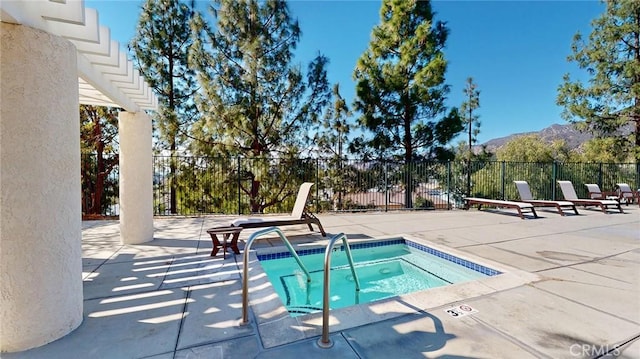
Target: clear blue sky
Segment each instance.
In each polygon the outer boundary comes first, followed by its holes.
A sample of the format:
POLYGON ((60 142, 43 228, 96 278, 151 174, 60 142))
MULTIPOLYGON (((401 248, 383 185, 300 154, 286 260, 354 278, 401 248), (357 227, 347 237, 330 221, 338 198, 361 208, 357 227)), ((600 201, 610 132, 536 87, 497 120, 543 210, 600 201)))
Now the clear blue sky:
MULTIPOLYGON (((464 99, 462 92, 467 77, 473 77, 481 92, 479 113, 481 122, 480 143, 509 134, 540 130, 554 123, 567 123, 560 118, 561 109, 555 105, 557 89, 561 83, 563 74, 570 72, 574 78, 580 74, 578 68, 565 60, 571 52, 572 37, 579 31, 586 36, 591 32, 590 22, 604 11, 604 5, 596 0, 572 1, 433 1, 437 20, 446 21, 450 30, 445 55, 449 63, 446 81, 451 87, 448 106, 459 106, 464 99)), ((302 31, 302 36, 296 51, 296 60, 304 66, 319 52, 331 59, 328 71, 330 82, 340 84, 342 94, 350 104, 356 90, 352 75, 357 60, 367 47, 373 27, 379 23, 379 10, 381 1, 365 0, 340 1, 336 0, 293 0, 288 2, 293 16, 298 18, 302 31)), ((124 47, 134 34, 142 1, 85 0, 86 7, 98 9, 101 24, 110 28, 112 37, 124 47)), ((198 1, 197 6, 204 9, 209 1, 198 1)))

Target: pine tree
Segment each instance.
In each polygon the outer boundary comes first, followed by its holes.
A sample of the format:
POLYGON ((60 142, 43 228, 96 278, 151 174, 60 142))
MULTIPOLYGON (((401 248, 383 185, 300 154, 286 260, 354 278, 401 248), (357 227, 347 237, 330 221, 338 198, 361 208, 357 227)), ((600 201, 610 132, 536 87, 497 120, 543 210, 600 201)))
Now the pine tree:
MULTIPOLYGON (((310 145, 311 138, 308 134, 308 129, 320 120, 320 116, 328 102, 330 91, 326 77, 327 58, 319 54, 308 66, 306 77, 299 65, 293 64, 293 52, 301 36, 300 25, 291 16, 286 2, 273 0, 264 1, 250 0, 221 0, 213 2, 210 8, 216 27, 214 31, 203 18, 199 18, 197 30, 203 34, 197 44, 192 60, 197 69, 202 90, 197 98, 197 103, 204 118, 194 129, 194 136, 203 140, 194 143, 192 149, 194 153, 202 154, 221 153, 232 155, 242 155, 247 163, 264 160, 268 156, 291 160, 310 145)), ((273 181, 284 188, 287 183, 296 181, 295 177, 285 173, 275 174, 254 167, 244 168, 237 175, 248 182, 241 181, 241 190, 250 197, 250 212, 262 212, 264 208, 278 201, 266 191, 260 191, 261 181, 273 181)), ((285 195, 295 194, 300 183, 295 183, 285 195)))
MULTIPOLYGON (((403 159, 406 164, 421 158, 451 159, 454 155, 445 146, 463 128, 456 108, 448 111, 444 103, 450 87, 445 84, 446 61, 443 52, 448 34, 447 24, 435 20, 430 1, 402 0, 384 0, 380 11, 381 23, 373 29, 371 41, 368 48, 358 61, 354 74, 357 83, 355 109, 362 113, 358 123, 374 134, 371 140, 355 142, 355 148, 370 148, 381 156, 393 156, 403 159)), ((411 208, 411 195, 414 185, 408 174, 405 180, 405 205, 411 208)))
POLYGON ((177 163, 174 157, 183 145, 188 126, 195 121, 196 115, 193 97, 197 89, 194 74, 188 63, 188 53, 193 42, 190 25, 194 14, 193 1, 190 6, 178 0, 146 0, 142 7, 136 34, 129 44, 129 48, 133 53, 138 69, 159 99, 159 109, 155 114, 154 121, 159 129, 159 137, 156 143, 163 150, 168 150, 171 157, 169 174, 170 188, 170 210, 173 214, 177 213, 177 186, 176 179, 177 163))
POLYGON ((320 154, 327 155, 338 158, 342 158, 348 141, 348 135, 350 131, 350 127, 348 120, 352 114, 345 100, 340 93, 339 84, 334 84, 332 94, 333 106, 328 109, 321 124, 323 126, 318 131, 318 136, 315 141, 320 154))
POLYGON ((604 14, 592 22, 592 31, 587 41, 580 33, 575 34, 572 49, 573 53, 567 60, 574 62, 590 76, 588 83, 571 80, 569 73, 564 76, 564 82, 559 88, 557 103, 564 107, 563 117, 573 123, 579 123, 582 129, 592 132, 598 137, 610 137, 615 139, 617 151, 623 151, 627 153, 635 153, 635 158, 640 161, 640 2, 633 0, 608 0, 604 14))
POLYGON ((477 142, 477 136, 480 132, 480 123, 478 114, 474 113, 480 106, 479 95, 480 97, 480 92, 477 88, 477 84, 473 83, 473 78, 469 77, 466 82, 465 88, 463 90, 465 97, 465 101, 461 106, 460 110, 462 118, 462 122, 466 129, 468 137, 467 144, 468 148, 467 157, 470 160, 473 156, 472 146, 477 142))
POLYGON ((465 97, 465 102, 462 104, 460 109, 462 118, 462 122, 466 128, 468 137, 467 144, 467 149, 465 154, 467 179, 467 195, 471 194, 471 161, 473 160, 474 154, 472 147, 477 141, 477 136, 480 131, 480 126, 479 115, 473 112, 478 109, 480 105, 479 96, 481 92, 477 89, 477 85, 473 82, 473 78, 469 77, 463 90, 465 97))
POLYGON ((348 140, 348 136, 350 132, 350 127, 348 120, 352 114, 345 100, 340 93, 339 84, 335 84, 332 91, 333 106, 328 109, 325 115, 322 124, 322 128, 317 131, 318 134, 315 142, 318 147, 318 151, 320 155, 328 155, 330 168, 334 169, 328 175, 328 186, 333 189, 333 193, 337 196, 335 209, 340 210, 344 209, 342 201, 344 189, 343 176, 343 166, 345 150, 348 140))

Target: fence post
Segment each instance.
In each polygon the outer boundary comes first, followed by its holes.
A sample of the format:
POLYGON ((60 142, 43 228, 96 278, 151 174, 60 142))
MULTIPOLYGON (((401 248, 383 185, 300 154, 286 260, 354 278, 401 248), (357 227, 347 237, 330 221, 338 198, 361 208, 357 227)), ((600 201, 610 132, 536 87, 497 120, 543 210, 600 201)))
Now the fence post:
POLYGON ((551 185, 552 195, 552 200, 556 201, 556 192, 557 172, 557 163, 554 159, 554 161, 552 164, 552 181, 551 185))
POLYGON ((315 204, 316 204, 315 213, 319 213, 320 212, 320 208, 319 201, 320 203, 319 192, 319 165, 320 159, 316 157, 316 181, 315 185, 316 189, 315 204))
POLYGON ((389 211, 388 210, 388 187, 389 189, 388 180, 388 168, 386 160, 383 160, 384 175, 385 193, 385 212, 389 211))
MULTIPOLYGON (((447 209, 451 211, 450 195, 451 197, 451 160, 447 160, 447 209)), ((470 196, 470 193, 468 195, 466 196, 470 196)), ((469 187, 469 192, 470 192, 470 188, 469 187)))
POLYGON ((501 197, 504 201, 506 199, 505 196, 505 174, 506 162, 504 161, 502 161, 501 166, 501 197))
POLYGON ((598 185, 601 189, 603 186, 603 164, 601 161, 599 164, 598 182, 598 185))
POLYGON ((237 201, 238 211, 238 215, 241 215, 241 172, 241 158, 238 154, 237 161, 237 180, 238 194, 237 201))
MULTIPOLYGON (((631 188, 634 190, 640 190, 640 162, 638 163, 636 163, 636 188, 631 188)), ((640 199, 637 200, 640 202, 640 199)))
POLYGON ((344 181, 343 160, 342 156, 343 155, 339 156, 339 184, 338 189, 339 187, 338 198, 338 204, 337 208, 340 212, 344 209, 343 205, 344 185, 345 179, 344 181))

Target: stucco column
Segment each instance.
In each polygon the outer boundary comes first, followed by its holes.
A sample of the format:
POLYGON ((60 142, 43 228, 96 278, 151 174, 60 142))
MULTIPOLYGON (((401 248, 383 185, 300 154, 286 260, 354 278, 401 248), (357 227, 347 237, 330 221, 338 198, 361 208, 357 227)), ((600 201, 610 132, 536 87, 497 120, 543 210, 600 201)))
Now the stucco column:
POLYGON ((43 345, 66 335, 81 324, 83 309, 81 230, 81 211, 79 97, 75 47, 67 40, 26 26, 0 23, 0 352, 20 351, 43 345))
POLYGON ((121 240, 122 244, 138 244, 153 240, 153 196, 152 127, 150 118, 143 112, 131 113, 122 111, 119 115, 119 143, 120 147, 119 162, 120 166, 119 171, 120 178, 119 183, 120 224, 121 240))

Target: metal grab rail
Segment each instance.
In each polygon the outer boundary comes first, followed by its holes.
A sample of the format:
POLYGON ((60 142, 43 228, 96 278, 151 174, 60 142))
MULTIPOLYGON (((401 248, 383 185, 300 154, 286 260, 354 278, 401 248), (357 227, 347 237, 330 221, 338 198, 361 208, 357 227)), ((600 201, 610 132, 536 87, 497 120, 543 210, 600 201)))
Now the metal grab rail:
POLYGON ((360 284, 355 269, 346 235, 343 232, 330 239, 325 251, 324 268, 323 300, 323 323, 322 336, 317 343, 320 348, 331 348, 333 345, 329 337, 329 308, 330 286, 330 263, 332 250, 336 242, 341 238, 343 243, 347 257, 356 286, 356 293, 359 293, 360 289, 360 284))
POLYGON ((248 316, 248 258, 250 249, 253 242, 259 237, 269 233, 276 232, 283 241, 290 252, 306 275, 308 284, 311 280, 310 273, 303 264, 291 244, 280 229, 276 227, 270 227, 251 234, 248 239, 244 249, 243 260, 243 273, 242 296, 242 325, 249 323, 248 316))

